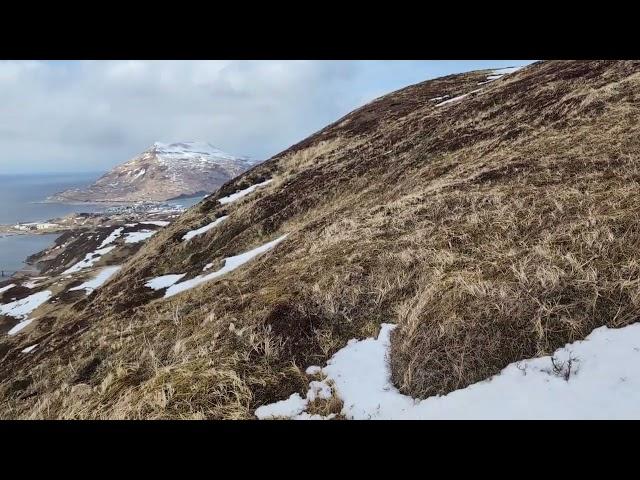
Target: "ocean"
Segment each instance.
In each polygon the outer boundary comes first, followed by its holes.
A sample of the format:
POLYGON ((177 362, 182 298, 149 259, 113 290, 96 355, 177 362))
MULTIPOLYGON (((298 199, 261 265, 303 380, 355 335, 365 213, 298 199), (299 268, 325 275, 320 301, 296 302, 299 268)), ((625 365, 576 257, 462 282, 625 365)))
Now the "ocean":
MULTIPOLYGON (((48 203, 40 203, 50 195, 71 188, 87 186, 97 179, 102 173, 16 175, 0 175, 0 224, 14 224, 22 222, 34 222, 43 221, 76 212, 102 212, 106 207, 102 205, 75 205, 48 203)), ((19 270, 25 268, 24 260, 30 255, 42 250, 54 241, 57 235, 20 235, 4 236, 0 233, 0 270, 9 271, 19 270)), ((176 204, 188 207, 200 201, 202 197, 197 197, 166 202, 172 204, 176 204)))
POLYGON ((75 212, 79 209, 85 212, 100 211, 103 207, 99 205, 92 205, 82 206, 59 204, 44 204, 35 202, 42 202, 48 196, 69 188, 87 186, 100 176, 100 173, 83 173, 81 174, 28 175, 0 175, 0 224, 14 224, 18 222, 32 222, 41 221, 75 212))

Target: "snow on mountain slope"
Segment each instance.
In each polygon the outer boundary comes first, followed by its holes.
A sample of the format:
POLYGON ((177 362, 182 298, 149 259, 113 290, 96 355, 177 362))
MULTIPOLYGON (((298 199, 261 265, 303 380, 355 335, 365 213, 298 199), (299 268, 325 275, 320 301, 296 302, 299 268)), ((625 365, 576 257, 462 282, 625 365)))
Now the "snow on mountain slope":
POLYGON ((631 419, 640 417, 638 406, 640 395, 637 383, 640 378, 640 366, 637 361, 640 350, 640 324, 636 323, 619 329, 597 328, 585 340, 567 344, 550 355, 512 363, 495 376, 442 396, 434 396, 421 400, 400 393, 392 384, 388 361, 391 333, 396 325, 382 324, 378 337, 350 341, 330 359, 325 367, 309 367, 306 372, 312 376, 323 375, 323 381, 311 381, 306 400, 296 393, 285 400, 262 406, 255 411, 259 419, 282 418, 306 418, 304 411, 312 400, 314 392, 320 391, 325 400, 336 394, 343 402, 341 414, 348 419, 582 419, 631 419))
POLYGON ((237 157, 224 152, 208 143, 202 142, 190 142, 167 144, 159 142, 155 142, 153 148, 157 153, 160 158, 164 161, 178 160, 178 161, 189 158, 194 159, 203 159, 209 161, 217 161, 222 159, 234 162, 240 159, 249 161, 244 157, 237 157))
POLYGON ((153 146, 127 162, 116 167, 101 177, 92 185, 85 189, 71 189, 54 195, 50 200, 61 201, 92 201, 97 202, 162 201, 177 197, 197 195, 214 191, 226 182, 253 166, 255 162, 245 157, 238 157, 224 152, 208 143, 200 142, 184 142, 167 144, 156 142, 153 146))

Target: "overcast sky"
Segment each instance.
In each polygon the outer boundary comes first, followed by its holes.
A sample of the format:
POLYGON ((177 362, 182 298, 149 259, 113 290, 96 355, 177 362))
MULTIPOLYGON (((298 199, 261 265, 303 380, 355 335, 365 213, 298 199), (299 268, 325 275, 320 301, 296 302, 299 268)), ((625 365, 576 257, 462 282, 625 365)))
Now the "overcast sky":
POLYGON ((374 98, 407 85, 449 74, 484 68, 524 65, 531 61, 491 61, 81 61, 0 61, 0 173, 43 172, 104 171, 131 158, 155 142, 206 141, 230 153, 262 160, 268 158, 374 98))

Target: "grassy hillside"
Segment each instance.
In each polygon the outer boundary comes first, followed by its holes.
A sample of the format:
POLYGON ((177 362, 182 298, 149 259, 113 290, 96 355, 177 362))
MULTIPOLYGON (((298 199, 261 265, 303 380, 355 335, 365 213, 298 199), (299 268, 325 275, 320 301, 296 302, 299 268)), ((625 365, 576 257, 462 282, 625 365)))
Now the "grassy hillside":
MULTIPOLYGON (((112 280, 77 308, 68 310, 27 335, 49 335, 30 356, 19 353, 30 341, 19 336, 3 340, 5 354, 0 364, 0 416, 14 418, 252 418, 257 407, 307 390, 306 366, 323 363, 350 339, 375 335, 383 322, 398 324, 392 335, 390 360, 394 384, 403 392, 419 398, 449 392, 493 375, 515 360, 547 354, 568 342, 586 337, 597 325, 620 326, 637 321, 640 310, 640 270, 639 141, 640 61, 558 62, 540 62, 486 84, 488 70, 448 76, 408 87, 373 101, 230 182, 149 240, 112 280), (207 263, 220 268, 224 259, 264 244, 288 233, 283 243, 231 273, 169 299, 144 285, 151 278, 167 274, 201 275, 207 263), (274 181, 235 202, 221 205, 218 199, 267 179, 274 181), (223 216, 229 216, 220 225, 186 242, 182 236, 223 216)), ((339 412, 338 399, 315 404, 316 412, 339 412)))

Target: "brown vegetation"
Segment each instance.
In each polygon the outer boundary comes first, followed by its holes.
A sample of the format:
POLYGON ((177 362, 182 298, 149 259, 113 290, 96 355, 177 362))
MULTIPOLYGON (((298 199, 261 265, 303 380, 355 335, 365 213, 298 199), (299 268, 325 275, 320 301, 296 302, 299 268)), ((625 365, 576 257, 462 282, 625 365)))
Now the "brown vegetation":
MULTIPOLYGON (((405 393, 420 397, 451 391, 490 376, 516 360, 548 353, 601 325, 620 326, 636 321, 640 311, 640 208, 636 199, 640 191, 639 62, 543 62, 479 87, 488 72, 475 72, 429 81, 403 89, 368 104, 234 180, 149 240, 115 277, 77 311, 65 310, 33 356, 16 354, 34 338, 11 338, 0 368, 0 416, 10 418, 252 418, 255 407, 306 391, 305 366, 322 364, 351 338, 375 335, 381 322, 398 322, 392 337, 391 364, 394 383, 405 393), (166 300, 143 285, 150 277, 171 273, 199 274, 204 264, 248 250, 289 232, 290 236, 275 249, 222 278, 166 300), (270 177, 274 182, 235 203, 221 206, 216 199, 270 177), (187 243, 181 235, 226 213, 229 217, 222 225, 187 243), (466 94, 481 87, 460 101, 438 106, 431 98, 466 94)), ((334 404, 313 406, 319 413, 337 410, 334 404)))

